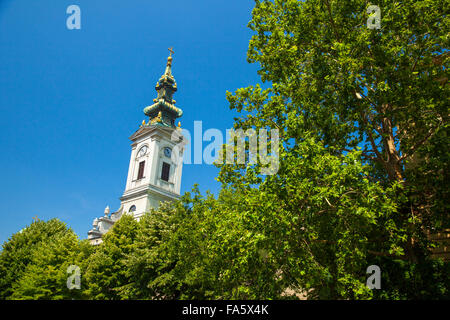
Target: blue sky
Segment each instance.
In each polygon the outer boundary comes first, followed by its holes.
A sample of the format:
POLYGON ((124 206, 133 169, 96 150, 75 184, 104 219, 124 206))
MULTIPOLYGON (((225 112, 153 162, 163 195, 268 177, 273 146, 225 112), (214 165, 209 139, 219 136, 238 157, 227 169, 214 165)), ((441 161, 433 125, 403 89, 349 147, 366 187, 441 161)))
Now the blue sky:
MULTIPOLYGON (((177 106, 183 109, 182 126, 193 133, 193 122, 200 119, 203 123, 203 129, 216 128, 223 132, 232 126, 235 113, 229 109, 225 96, 226 90, 232 91, 258 82, 257 67, 246 62, 246 52, 251 33, 247 26, 254 4, 253 0, 173 0, 169 1, 141 0, 116 1, 96 0, 65 1, 61 0, 0 0, 0 146, 2 154, 0 158, 0 243, 4 242, 13 234, 32 222, 34 215, 45 220, 56 217, 68 224, 81 238, 85 238, 94 218, 101 215, 107 204, 115 211, 120 205, 119 198, 124 190, 130 154, 130 142, 128 138, 145 118, 142 110, 156 97, 155 84, 164 71, 169 47, 174 47, 173 74, 178 83, 177 106), (67 6, 77 4, 81 10, 81 30, 68 30, 66 26, 67 6)), ((208 189, 216 193, 220 185, 215 180, 218 171, 214 166, 188 164, 183 167, 182 192, 189 191, 194 183, 199 183, 202 192, 208 189)))

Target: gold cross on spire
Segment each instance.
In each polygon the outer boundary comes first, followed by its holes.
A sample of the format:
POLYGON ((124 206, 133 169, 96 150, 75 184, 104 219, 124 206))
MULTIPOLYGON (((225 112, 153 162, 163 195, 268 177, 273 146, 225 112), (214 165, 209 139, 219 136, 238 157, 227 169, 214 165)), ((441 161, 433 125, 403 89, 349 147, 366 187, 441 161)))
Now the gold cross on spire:
POLYGON ((170 53, 169 57, 170 56, 171 57, 174 52, 173 49, 173 47, 172 47, 168 48, 168 49, 170 53))

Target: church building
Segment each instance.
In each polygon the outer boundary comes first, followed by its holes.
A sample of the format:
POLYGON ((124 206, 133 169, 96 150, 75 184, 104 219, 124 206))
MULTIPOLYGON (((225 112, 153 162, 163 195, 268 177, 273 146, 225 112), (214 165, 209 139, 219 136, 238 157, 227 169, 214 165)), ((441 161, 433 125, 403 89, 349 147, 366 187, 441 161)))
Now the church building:
POLYGON ((132 214, 134 218, 138 219, 152 208, 157 208, 162 201, 172 201, 180 198, 180 193, 182 170, 182 158, 184 138, 181 133, 181 124, 175 125, 175 120, 183 115, 182 110, 175 106, 176 101, 172 98, 177 89, 177 85, 172 73, 172 55, 173 51, 169 49, 170 53, 165 71, 156 84, 157 98, 153 100, 153 104, 144 108, 143 112, 149 119, 147 124, 144 120, 137 131, 131 135, 131 154, 125 190, 120 200, 121 204, 117 211, 110 213, 109 207, 105 208, 104 216, 94 219, 93 226, 88 233, 88 238, 93 246, 102 243, 102 237, 123 214, 132 214))

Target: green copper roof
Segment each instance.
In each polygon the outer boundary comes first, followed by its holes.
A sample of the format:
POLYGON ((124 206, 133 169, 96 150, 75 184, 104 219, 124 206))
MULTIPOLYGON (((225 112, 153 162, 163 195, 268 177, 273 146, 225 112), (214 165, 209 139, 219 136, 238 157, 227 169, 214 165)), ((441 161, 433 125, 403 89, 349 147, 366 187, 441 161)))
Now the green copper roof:
POLYGON ((157 83, 155 88, 158 93, 158 97, 152 101, 155 103, 144 108, 143 112, 150 118, 149 124, 163 123, 164 124, 171 127, 175 127, 174 123, 176 118, 181 117, 183 113, 181 109, 175 106, 176 101, 173 99, 173 95, 177 90, 177 84, 171 72, 172 60, 171 54, 168 58, 167 65, 164 74, 162 75, 157 83))
POLYGON ((148 116, 150 116, 156 112, 156 113, 160 111, 160 110, 164 110, 166 111, 174 114, 175 118, 181 117, 183 113, 183 111, 172 104, 163 99, 154 99, 154 104, 145 108, 144 109, 144 113, 148 116))

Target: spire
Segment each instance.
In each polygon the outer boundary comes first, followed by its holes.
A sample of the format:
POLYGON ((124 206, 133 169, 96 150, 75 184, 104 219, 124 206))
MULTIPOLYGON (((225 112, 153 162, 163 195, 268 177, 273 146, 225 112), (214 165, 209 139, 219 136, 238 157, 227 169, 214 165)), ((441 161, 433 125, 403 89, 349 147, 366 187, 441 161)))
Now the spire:
POLYGON ((168 59, 167 57, 167 62, 166 69, 164 75, 170 77, 174 78, 173 77, 171 73, 172 59, 173 61, 172 55, 174 52, 172 47, 171 47, 168 49, 170 53, 168 59))
POLYGON ((154 104, 145 108, 144 113, 150 118, 149 125, 159 124, 175 128, 175 119, 182 116, 182 110, 175 106, 176 101, 172 98, 174 93, 177 91, 177 85, 172 73, 172 62, 173 60, 172 55, 174 52, 172 48, 168 48, 170 53, 167 59, 167 63, 165 71, 157 83, 155 88, 158 93, 157 98, 153 100, 154 104), (158 117, 158 121, 151 121, 158 117))

